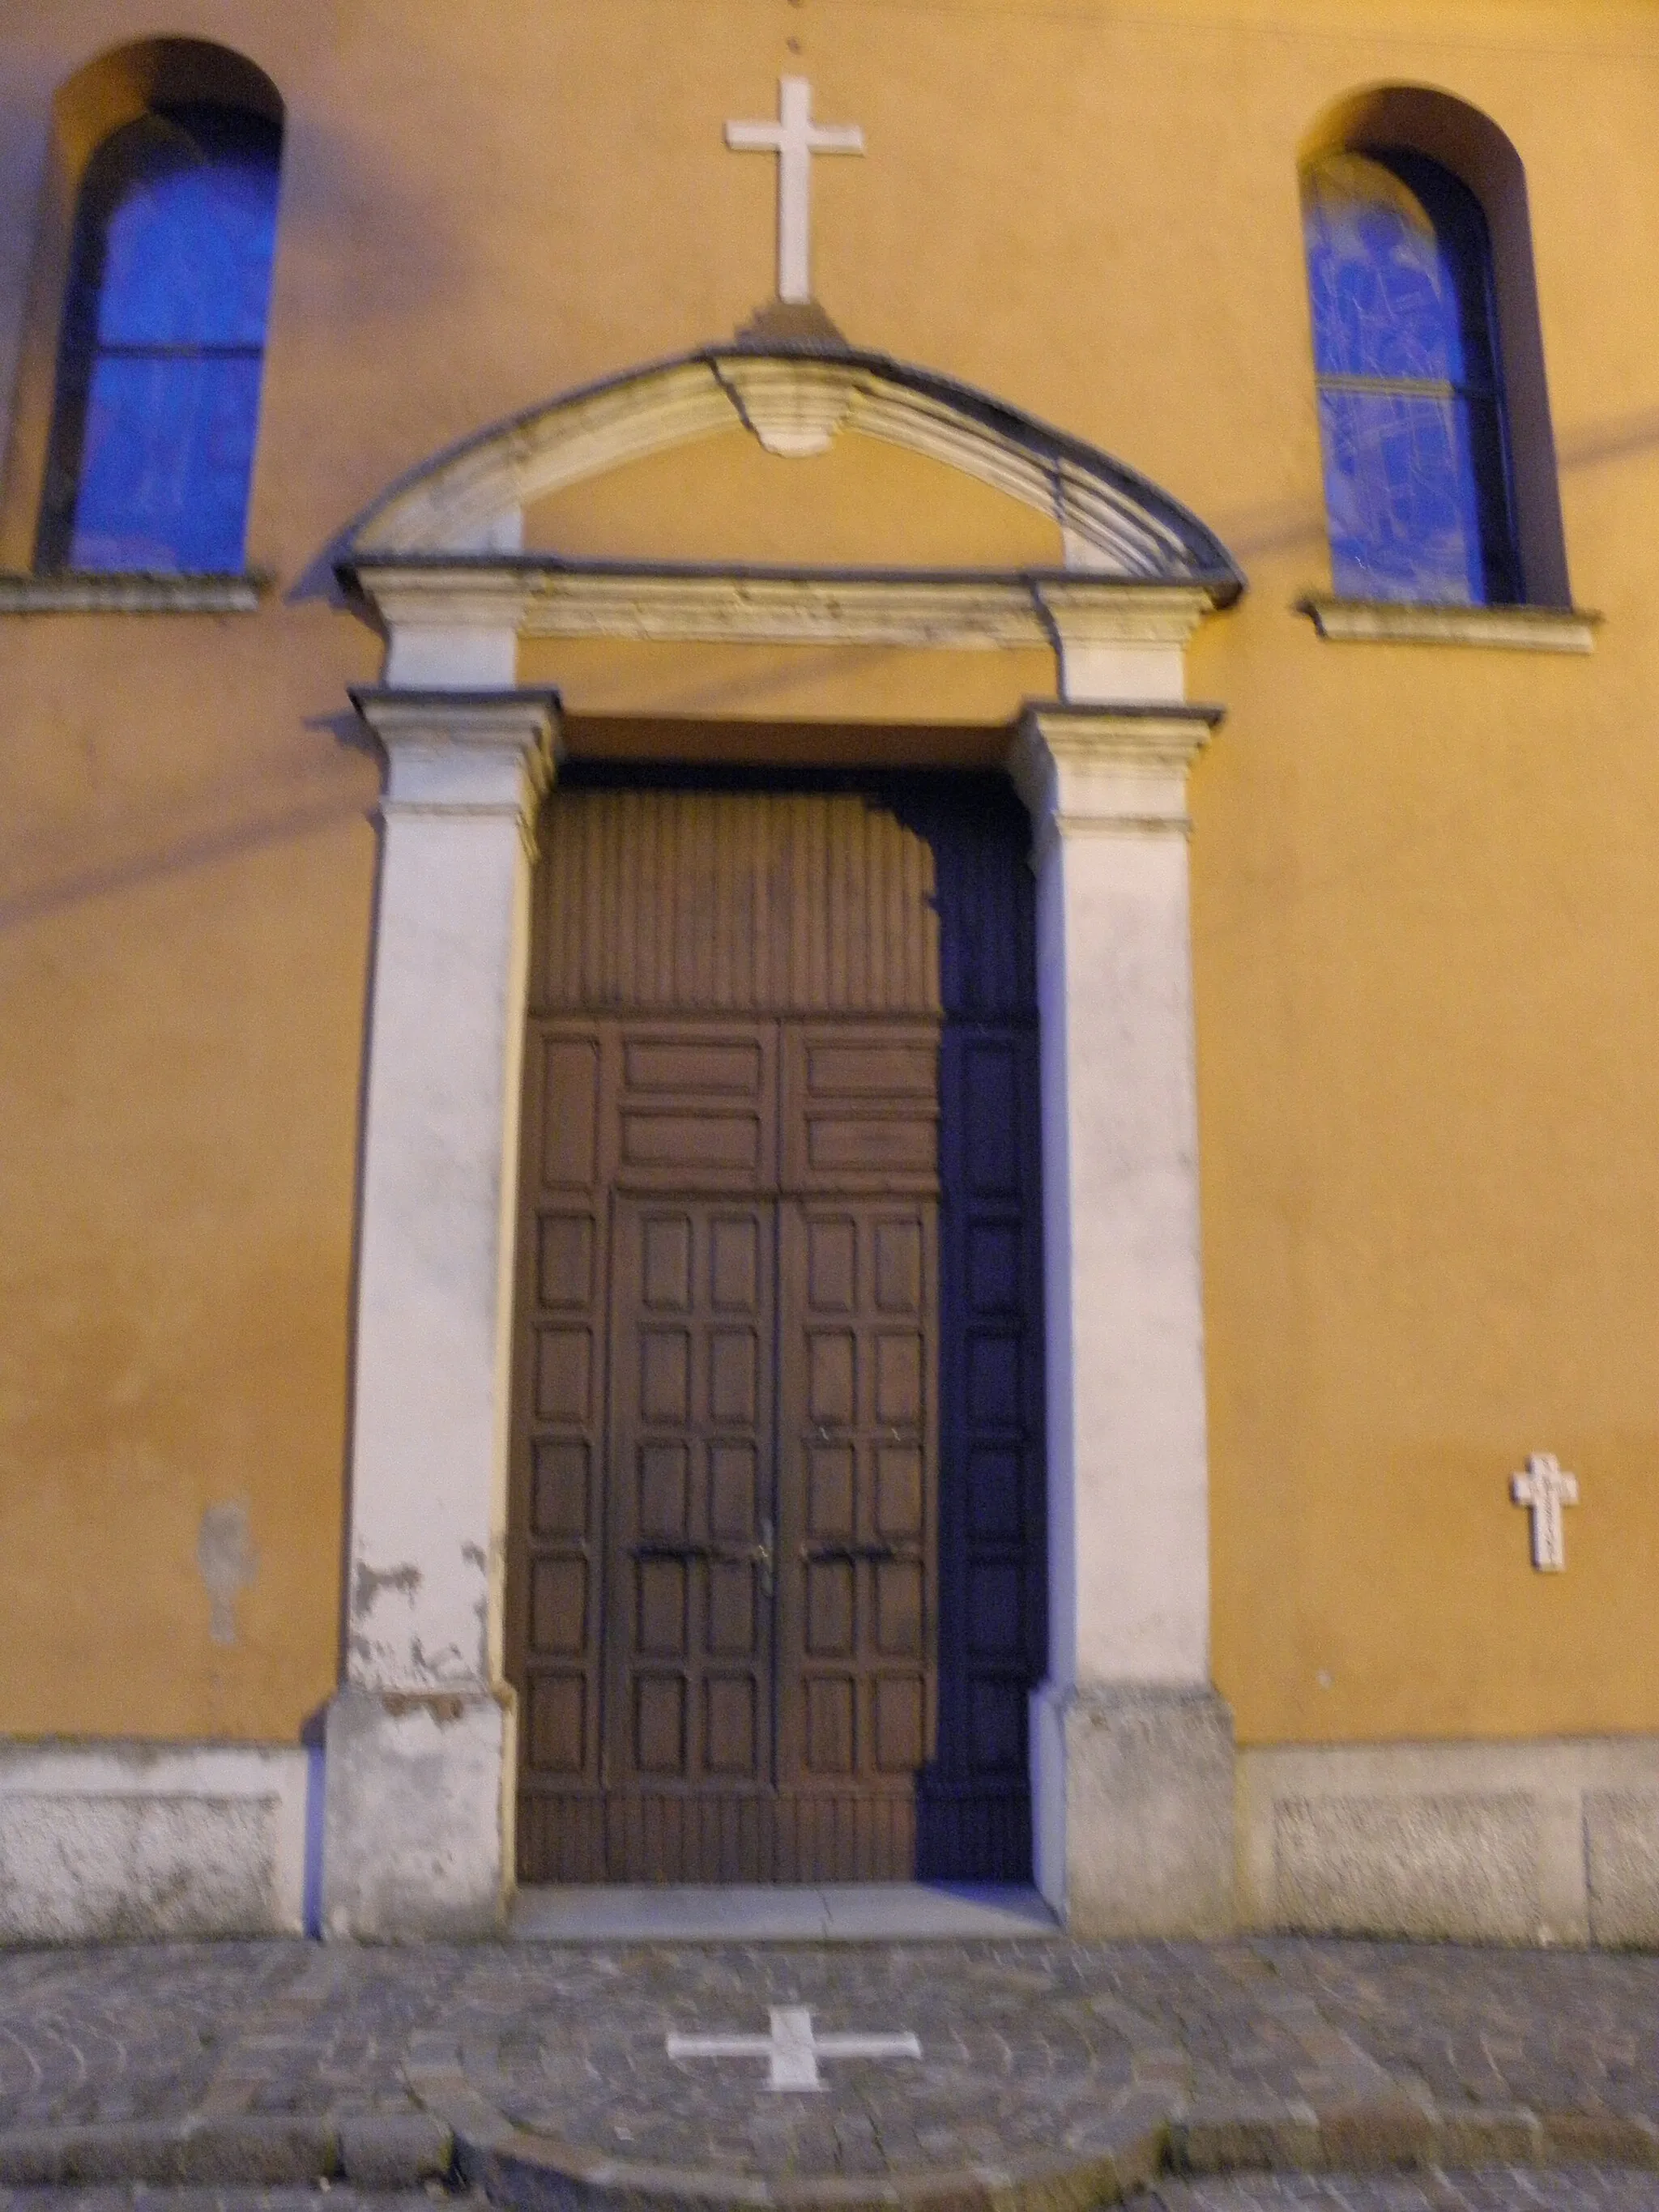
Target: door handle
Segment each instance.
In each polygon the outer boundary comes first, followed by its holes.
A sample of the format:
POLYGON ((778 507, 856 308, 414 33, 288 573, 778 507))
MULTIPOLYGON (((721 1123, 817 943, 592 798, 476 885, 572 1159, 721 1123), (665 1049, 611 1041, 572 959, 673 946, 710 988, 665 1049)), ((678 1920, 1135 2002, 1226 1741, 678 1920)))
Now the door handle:
POLYGON ((759 1568, 763 1595, 771 1595, 775 1569, 772 1523, 769 1519, 762 1522, 760 1541, 746 1547, 701 1542, 663 1540, 638 1542, 629 1547, 629 1556, 636 1560, 668 1559, 683 1561, 702 1559, 719 1565, 750 1565, 759 1568))
POLYGON ((819 1544, 802 1543, 799 1557, 807 1563, 867 1560, 878 1562, 890 1561, 900 1556, 892 1544, 819 1544))

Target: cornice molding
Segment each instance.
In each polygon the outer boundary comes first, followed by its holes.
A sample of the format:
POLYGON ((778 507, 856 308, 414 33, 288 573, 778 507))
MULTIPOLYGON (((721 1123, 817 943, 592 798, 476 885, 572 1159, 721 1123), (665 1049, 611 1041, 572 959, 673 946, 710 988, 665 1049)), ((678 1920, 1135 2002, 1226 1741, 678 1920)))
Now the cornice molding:
POLYGON ((1343 599, 1310 593, 1296 602, 1296 611, 1310 617, 1321 637, 1336 642, 1423 644, 1578 654, 1590 653, 1602 616, 1588 611, 1522 605, 1455 605, 1343 599))
POLYGON ((1226 601, 1210 592, 1188 586, 1126 586, 1115 580, 1069 572, 1034 574, 1030 583, 1033 596, 1067 646, 1136 644, 1184 647, 1202 622, 1226 601))
POLYGON ((503 689, 500 690, 436 689, 392 686, 348 687, 353 707, 388 750, 401 744, 501 746, 517 744, 527 750, 554 743, 560 729, 562 702, 558 690, 545 687, 503 689))
POLYGON ((60 572, 51 574, 0 574, 0 615, 125 614, 223 614, 255 612, 272 580, 262 573, 217 574, 60 572))
POLYGON ((388 628, 488 629, 544 638, 601 637, 661 642, 717 641, 1000 649, 1109 642, 1182 646, 1218 600, 1211 585, 1135 583, 1103 574, 1052 571, 883 571, 573 562, 528 556, 405 559, 376 555, 343 566, 341 573, 388 628))

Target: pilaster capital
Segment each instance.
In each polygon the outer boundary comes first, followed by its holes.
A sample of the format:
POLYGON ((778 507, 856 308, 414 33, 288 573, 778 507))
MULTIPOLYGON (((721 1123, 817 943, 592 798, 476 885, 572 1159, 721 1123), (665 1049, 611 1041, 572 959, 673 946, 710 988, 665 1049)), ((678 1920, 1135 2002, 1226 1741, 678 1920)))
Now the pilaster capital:
POLYGON ((526 837, 532 833, 541 799, 552 780, 560 748, 561 703, 558 692, 549 690, 453 690, 380 687, 353 689, 352 703, 387 753, 389 769, 383 811, 388 818, 407 814, 513 817, 526 837))
POLYGON ((1173 703, 1083 704, 1056 702, 1028 702, 1007 761, 1008 772, 1032 817, 1039 854, 1054 840, 1079 833, 1184 833, 1188 829, 1187 781, 1189 767, 1223 715, 1219 707, 1173 703))

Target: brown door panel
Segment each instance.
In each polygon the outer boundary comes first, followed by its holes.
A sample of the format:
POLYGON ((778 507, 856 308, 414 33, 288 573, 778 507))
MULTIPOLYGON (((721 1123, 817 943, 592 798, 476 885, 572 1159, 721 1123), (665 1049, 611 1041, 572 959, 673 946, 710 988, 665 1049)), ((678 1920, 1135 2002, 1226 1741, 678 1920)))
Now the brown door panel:
MULTIPOLYGON (((599 1179, 605 1050, 600 1024, 573 1021, 532 1026, 526 1059, 524 1174, 516 1264, 515 1407, 510 1468, 512 1524, 519 1539, 509 1551, 507 1624, 509 1666, 520 1697, 520 1729, 525 1776, 556 1796, 596 1788, 599 1773, 599 1656, 603 1578, 605 1334, 608 1219, 599 1179)), ((531 1865, 544 1863, 532 1847, 533 1808, 525 1841, 531 1865)))
POLYGON ((610 1043, 615 1063, 615 1088, 602 1133, 606 1180, 624 1190, 763 1192, 775 1188, 777 1177, 776 1094, 777 1024, 769 1022, 725 1024, 703 1023, 631 1022, 614 1025, 610 1043))
POLYGON ((783 1046, 783 1182, 788 1191, 888 1194, 902 1191, 938 1193, 939 1030, 937 1023, 793 1023, 785 1026, 783 1046))
POLYGON ((666 1794, 770 1789, 773 1735, 771 1564, 774 1475, 774 1210, 771 1202, 664 1196, 614 1200, 604 1783, 609 1790, 666 1794))
POLYGON ((933 1200, 854 1197, 785 1201, 780 1213, 779 1502, 779 1786, 784 1793, 909 1795, 916 1771, 933 1753, 937 1698, 937 1210, 933 1200))

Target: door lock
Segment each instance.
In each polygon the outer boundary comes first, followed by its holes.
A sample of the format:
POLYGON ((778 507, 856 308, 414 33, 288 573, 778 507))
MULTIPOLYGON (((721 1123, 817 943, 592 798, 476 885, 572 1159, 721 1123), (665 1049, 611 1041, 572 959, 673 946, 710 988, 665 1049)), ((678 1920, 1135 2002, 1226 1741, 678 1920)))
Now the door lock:
POLYGON ((760 1540, 751 1550, 750 1557, 759 1569, 763 1596, 769 1598, 773 1594, 775 1579, 774 1528, 772 1521, 769 1518, 762 1521, 760 1540))

